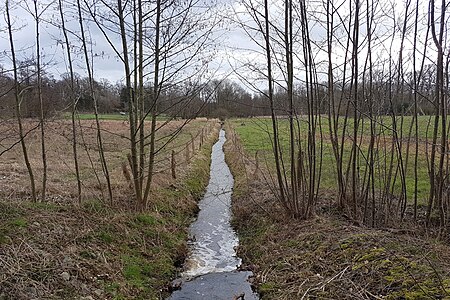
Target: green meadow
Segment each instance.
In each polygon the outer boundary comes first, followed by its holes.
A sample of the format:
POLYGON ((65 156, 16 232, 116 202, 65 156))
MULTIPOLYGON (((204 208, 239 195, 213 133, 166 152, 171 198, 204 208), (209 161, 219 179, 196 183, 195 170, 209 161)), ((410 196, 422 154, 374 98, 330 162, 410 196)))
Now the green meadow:
MULTIPOLYGON (((270 118, 248 118, 246 119, 233 119, 229 121, 238 135, 246 153, 253 158, 258 150, 260 162, 273 170, 275 166, 272 150, 272 124, 270 118)), ((394 134, 392 117, 383 117, 376 120, 375 131, 377 135, 374 154, 375 158, 375 185, 379 193, 383 190, 390 166, 394 165, 393 174, 397 172, 398 149, 392 143, 394 134)), ((329 131, 329 119, 323 115, 317 122, 316 147, 318 158, 318 165, 321 169, 321 190, 337 191, 337 172, 336 161, 333 151, 329 131)), ((414 195, 414 168, 416 135, 415 130, 415 124, 411 128, 412 116, 407 116, 396 119, 397 133, 401 146, 404 165, 408 162, 405 174, 408 201, 413 201, 414 195), (410 145, 407 151, 408 140, 410 145)), ((434 117, 420 116, 418 120, 418 132, 417 139, 419 143, 417 193, 419 202, 424 204, 429 192, 429 180, 427 158, 427 137, 429 146, 431 142, 434 122, 434 117)), ((359 180, 363 182, 365 172, 368 165, 368 152, 370 140, 370 121, 362 118, 358 127, 359 159, 359 180)), ((289 124, 286 118, 278 118, 279 138, 285 169, 289 170, 288 152, 289 148, 289 124)), ((353 135, 353 118, 348 118, 344 138, 343 165, 346 170, 351 155, 353 135)), ((305 117, 299 117, 298 123, 296 120, 296 139, 303 143, 303 149, 306 149, 308 124, 305 117)), ((344 129, 344 117, 340 117, 338 125, 339 139, 340 145, 344 129)), ((401 183, 399 177, 394 184, 393 195, 399 195, 401 188, 401 183)))

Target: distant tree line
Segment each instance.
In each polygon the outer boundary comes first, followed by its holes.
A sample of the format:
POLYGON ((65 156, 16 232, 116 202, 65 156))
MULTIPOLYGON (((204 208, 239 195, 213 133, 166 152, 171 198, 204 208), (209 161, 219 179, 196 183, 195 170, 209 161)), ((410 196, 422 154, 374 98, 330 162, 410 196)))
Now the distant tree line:
MULTIPOLYGON (((184 119, 200 116, 215 118, 270 116, 270 107, 263 93, 255 93, 246 89, 238 82, 228 79, 211 81, 193 91, 193 86, 178 84, 169 84, 161 90, 160 99, 157 108, 157 113, 184 119)), ((389 92, 393 93, 393 107, 398 114, 412 115, 414 106, 414 89, 412 82, 406 80, 399 86, 391 84, 391 78, 381 72, 375 72, 372 90, 373 96, 379 100, 374 108, 379 114, 390 115, 392 107, 386 96, 389 92), (404 93, 394 93, 395 90, 402 90, 404 93)), ((44 73, 42 77, 42 92, 46 116, 55 115, 69 109, 71 101, 67 95, 71 94, 68 74, 63 74, 60 79, 56 79, 53 75, 44 73)), ((126 98, 126 90, 122 83, 111 84, 107 79, 93 80, 93 85, 98 103, 98 112, 103 113, 115 113, 128 111, 128 104, 126 98)), ((19 63, 19 75, 20 85, 23 92, 21 96, 22 101, 21 112, 24 117, 37 117, 39 112, 36 70, 33 69, 34 63, 28 61, 19 63)), ((425 115, 433 113, 433 105, 428 99, 432 99, 435 83, 435 77, 433 65, 427 65, 422 75, 422 80, 416 92, 421 95, 422 100, 419 104, 420 114, 425 115)), ((5 72, 0 72, 0 92, 1 100, 0 109, 3 116, 14 115, 14 79, 5 72)), ((79 112, 94 112, 94 102, 89 93, 89 82, 88 78, 75 74, 75 81, 76 107, 79 112)), ((274 93, 275 109, 279 115, 288 114, 289 103, 286 90, 282 88, 277 88, 274 93)), ((298 114, 305 114, 307 110, 306 91, 304 85, 295 85, 294 106, 298 114)), ((329 107, 327 95, 327 82, 323 81, 317 87, 320 114, 325 114, 329 107)), ((341 91, 344 97, 349 95, 350 87, 335 83, 335 91, 341 91)), ((144 101, 146 109, 150 108, 151 104, 150 92, 152 87, 146 85, 147 95, 144 101)), ((363 102, 360 109, 366 114, 369 110, 368 102, 363 102)), ((364 96, 364 91, 360 90, 360 97, 364 96)), ((413 74, 405 76, 412 80, 413 74)))
MULTIPOLYGON (((46 116, 54 116, 69 109, 71 102, 69 97, 70 93, 69 79, 66 73, 59 79, 54 78, 51 74, 44 74, 41 76, 42 94, 44 112, 46 116)), ((20 87, 22 91, 21 95, 21 113, 23 117, 38 117, 39 113, 38 96, 38 88, 36 72, 28 65, 22 64, 20 71, 20 87)), ((105 80, 98 81, 94 80, 94 87, 98 102, 99 112, 104 113, 118 112, 120 109, 120 87, 105 80)), ((0 73, 0 93, 1 97, 0 108, 2 117, 11 116, 15 114, 14 85, 14 79, 6 73, 0 73)), ((79 112, 93 112, 94 108, 94 102, 88 91, 89 87, 88 79, 80 76, 76 75, 75 85, 77 101, 76 107, 79 112)))

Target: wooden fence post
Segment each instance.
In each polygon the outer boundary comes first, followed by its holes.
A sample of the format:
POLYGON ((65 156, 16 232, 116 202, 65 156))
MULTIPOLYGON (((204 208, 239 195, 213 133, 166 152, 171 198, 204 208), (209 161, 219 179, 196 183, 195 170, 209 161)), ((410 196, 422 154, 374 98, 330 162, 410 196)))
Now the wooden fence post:
POLYGON ((172 150, 171 157, 171 170, 172 178, 175 179, 176 179, 176 167, 175 152, 176 151, 172 150))
POLYGON ((187 164, 188 163, 190 162, 189 144, 186 144, 185 159, 187 164))
POLYGON ((200 147, 198 148, 201 148, 203 144, 204 140, 204 128, 202 128, 200 138, 200 147))
POLYGON ((259 151, 258 149, 255 153, 255 166, 254 177, 257 178, 258 178, 259 166, 259 151))

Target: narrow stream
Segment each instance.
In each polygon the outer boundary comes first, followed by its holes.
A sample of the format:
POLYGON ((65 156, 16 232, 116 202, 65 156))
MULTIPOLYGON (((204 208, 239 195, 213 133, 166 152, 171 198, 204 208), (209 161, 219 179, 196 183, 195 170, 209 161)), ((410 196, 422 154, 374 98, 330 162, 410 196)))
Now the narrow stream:
POLYGON ((225 131, 220 129, 218 142, 213 145, 211 158, 210 179, 204 198, 199 203, 200 210, 197 220, 190 226, 190 241, 189 246, 190 254, 185 263, 185 270, 182 275, 181 282, 181 289, 174 292, 169 299, 173 300, 180 299, 238 299, 255 300, 260 298, 252 291, 250 283, 246 280, 253 273, 237 271, 237 267, 241 264, 241 259, 237 257, 235 248, 238 244, 238 237, 230 225, 231 211, 231 199, 234 180, 229 168, 225 161, 223 146, 226 140, 225 131))

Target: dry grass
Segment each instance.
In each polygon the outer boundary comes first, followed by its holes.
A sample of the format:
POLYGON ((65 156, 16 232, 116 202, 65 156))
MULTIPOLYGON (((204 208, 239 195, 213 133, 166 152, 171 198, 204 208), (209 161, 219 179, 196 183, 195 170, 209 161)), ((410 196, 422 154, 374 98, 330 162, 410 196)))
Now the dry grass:
MULTIPOLYGON (((50 201, 68 201, 77 197, 77 193, 72 146, 71 122, 67 120, 54 120, 46 124, 46 135, 48 174, 48 196, 50 201)), ((104 180, 100 163, 96 138, 95 122, 91 120, 81 120, 77 129, 78 151, 84 199, 106 199, 106 181, 104 180), (95 173, 100 177, 100 185, 96 178, 95 173)), ((122 171, 122 163, 127 161, 126 157, 129 152, 129 131, 127 122, 102 120, 101 127, 106 159, 110 173, 114 196, 118 202, 128 200, 130 192, 122 171)), ((19 144, 3 155, 0 164, 0 198, 7 200, 23 200, 30 199, 30 185, 26 167, 24 163, 21 148, 19 144)), ((202 128, 206 128, 215 123, 215 121, 201 120, 193 121, 187 124, 176 139, 156 156, 156 173, 169 174, 169 162, 170 150, 174 149, 178 152, 177 159, 179 172, 183 172, 185 156, 183 149, 191 139, 191 134, 197 136, 202 128)), ((37 129, 28 134, 26 138, 31 164, 35 173, 37 191, 40 192, 41 187, 42 169, 40 135, 37 129)), ((168 136, 174 132, 182 125, 184 121, 179 120, 170 122, 160 129, 157 136, 160 146, 166 141, 168 136)), ((1 141, 1 148, 7 148, 18 140, 17 128, 2 122, 0 132, 8 133, 11 137, 1 141)), ((37 122, 33 120, 26 120, 25 125, 26 131, 36 127, 37 122)), ((167 183, 163 175, 155 178, 156 183, 167 183)))
MULTIPOLYGON (((93 170, 100 172, 94 132, 93 121, 81 121, 86 149, 83 144, 79 145, 83 185, 83 205, 76 205, 76 188, 70 140, 70 122, 59 120, 47 124, 47 153, 49 169, 48 197, 45 202, 34 203, 30 202, 29 183, 19 144, 3 155, 0 165, 0 299, 161 299, 168 295, 170 287, 169 282, 176 276, 177 266, 181 266, 186 252, 187 228, 197 209, 196 201, 202 193, 208 181, 210 152, 211 146, 217 137, 218 123, 214 121, 198 120, 187 125, 179 136, 158 156, 157 173, 150 198, 151 210, 139 214, 132 210, 132 193, 122 173, 122 164, 127 154, 127 124, 121 121, 102 121, 107 161, 110 168, 115 200, 113 208, 104 200, 93 170), (202 148, 197 143, 194 157, 191 149, 190 165, 184 162, 186 143, 204 127, 209 126, 209 134, 202 148), (171 178, 167 159, 173 148, 177 153, 177 180, 171 178), (88 154, 93 158, 94 170, 89 162, 88 154)), ((32 132, 26 138, 38 185, 41 174, 40 148, 38 132, 32 132)), ((174 131, 181 124, 177 121, 170 124, 158 133, 160 137, 174 131)), ((15 138, 1 140, 2 146, 15 142, 15 138)), ((26 125, 29 129, 37 123, 30 121, 26 125)), ((15 127, 11 124, 9 133, 14 133, 15 127)), ((2 123, 1 132, 5 132, 6 124, 2 123)))

